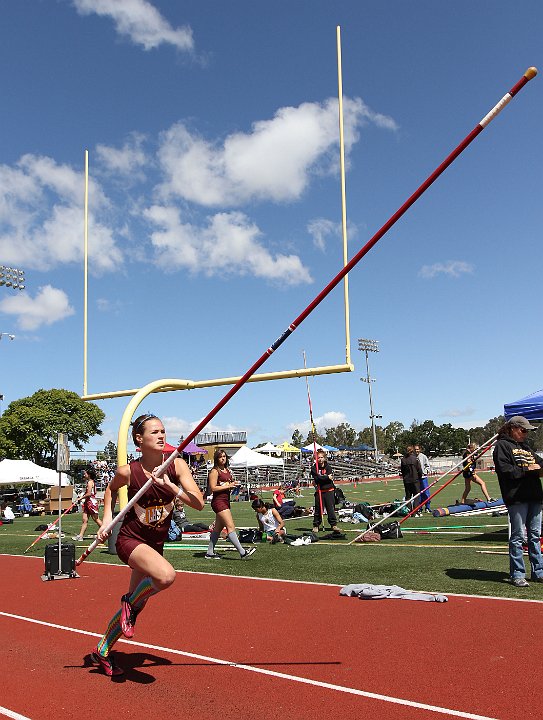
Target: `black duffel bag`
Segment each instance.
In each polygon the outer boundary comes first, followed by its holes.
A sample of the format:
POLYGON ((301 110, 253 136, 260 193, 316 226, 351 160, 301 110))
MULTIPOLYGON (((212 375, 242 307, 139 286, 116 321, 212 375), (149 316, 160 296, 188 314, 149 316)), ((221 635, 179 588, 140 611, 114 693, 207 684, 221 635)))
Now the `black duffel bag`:
POLYGON ((393 521, 394 522, 386 523, 382 524, 375 527, 374 530, 381 536, 381 540, 390 539, 397 539, 403 537, 400 526, 399 522, 393 521))

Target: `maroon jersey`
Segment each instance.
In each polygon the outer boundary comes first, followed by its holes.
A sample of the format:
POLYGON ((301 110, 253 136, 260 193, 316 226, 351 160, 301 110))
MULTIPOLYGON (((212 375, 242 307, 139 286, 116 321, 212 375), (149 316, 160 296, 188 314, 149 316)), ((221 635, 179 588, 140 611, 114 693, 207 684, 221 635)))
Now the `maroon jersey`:
MULTIPOLYGON (((131 550, 136 544, 145 543, 162 553, 163 545, 167 538, 174 506, 174 498, 169 490, 154 483, 127 513, 120 528, 117 543, 117 551, 122 560, 126 560, 127 552, 122 549, 131 550)), ((130 484, 128 488, 128 500, 130 501, 134 496, 148 480, 139 460, 130 463, 130 484)), ((174 463, 168 466, 166 473, 171 482, 178 484, 174 463)))
POLYGON ((232 483, 232 476, 230 471, 227 467, 223 470, 216 469, 218 474, 217 485, 220 486, 213 494, 211 505, 212 510, 216 513, 230 508, 230 488, 222 489, 220 488, 221 484, 232 483))

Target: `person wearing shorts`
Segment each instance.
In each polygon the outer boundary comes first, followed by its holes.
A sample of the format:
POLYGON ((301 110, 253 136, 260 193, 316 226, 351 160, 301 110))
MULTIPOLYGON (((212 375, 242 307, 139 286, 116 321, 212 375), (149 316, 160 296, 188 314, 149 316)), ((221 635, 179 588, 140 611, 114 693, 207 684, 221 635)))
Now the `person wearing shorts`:
POLYGON ((245 550, 239 541, 230 507, 230 493, 233 488, 239 487, 240 483, 234 479, 229 468, 228 456, 224 450, 216 449, 214 455, 214 464, 208 475, 208 493, 212 494, 211 508, 217 515, 210 534, 210 541, 205 558, 209 560, 220 560, 221 556, 215 552, 215 547, 223 529, 226 529, 227 538, 239 552, 241 559, 246 559, 255 552, 256 548, 245 550))
POLYGON ((485 482, 476 473, 476 461, 471 457, 478 446, 471 442, 463 454, 463 469, 462 474, 465 481, 465 488, 460 503, 465 505, 470 491, 472 482, 480 486, 487 502, 493 502, 488 491, 485 482))
POLYGON ((151 478, 152 484, 124 516, 117 538, 116 546, 118 557, 132 569, 128 592, 121 597, 121 607, 110 620, 104 634, 91 654, 91 661, 109 676, 123 675, 123 671, 114 661, 111 650, 116 641, 123 635, 128 638, 133 637, 136 619, 151 596, 170 587, 176 576, 174 568, 163 556, 163 547, 168 535, 175 499, 179 498, 187 505, 199 511, 204 507, 202 495, 185 461, 176 457, 160 477, 154 474, 164 462, 165 431, 162 421, 154 415, 147 414, 138 417, 132 424, 132 436, 134 443, 142 451, 139 459, 119 468, 105 491, 103 524, 97 535, 99 541, 105 541, 111 531, 106 529, 111 523, 119 489, 127 486, 129 502, 151 478))
POLYGON ((88 466, 83 472, 83 479, 86 483, 85 493, 79 499, 83 501, 82 516, 82 523, 80 531, 77 535, 72 537, 73 540, 82 541, 84 538, 90 516, 100 529, 102 522, 98 515, 98 503, 96 495, 96 471, 92 466, 88 466))

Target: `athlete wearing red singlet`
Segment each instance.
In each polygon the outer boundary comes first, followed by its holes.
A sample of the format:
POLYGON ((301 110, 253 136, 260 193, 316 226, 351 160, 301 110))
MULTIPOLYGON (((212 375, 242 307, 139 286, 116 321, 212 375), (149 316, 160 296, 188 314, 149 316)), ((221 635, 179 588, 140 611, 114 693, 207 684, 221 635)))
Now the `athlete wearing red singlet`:
POLYGON ((215 552, 215 547, 223 529, 227 531, 227 538, 239 552, 242 559, 246 559, 255 552, 256 548, 246 550, 242 547, 237 534, 230 506, 230 492, 232 488, 238 488, 240 483, 234 479, 228 467, 229 463, 228 456, 224 450, 218 449, 214 452, 213 465, 208 477, 208 490, 213 495, 211 506, 216 514, 216 519, 211 527, 210 540, 205 558, 209 560, 220 560, 221 556, 215 552))
POLYGON ((228 467, 222 469, 217 468, 218 478, 217 482, 218 488, 213 494, 211 505, 212 510, 217 513, 230 508, 230 491, 231 493, 230 484, 228 488, 221 489, 221 486, 224 485, 233 483, 232 475, 228 467))
MULTIPOLYGON (((116 546, 117 553, 121 560, 128 564, 128 560, 133 550, 138 544, 145 543, 154 549, 162 555, 164 543, 167 537, 174 506, 171 492, 157 485, 152 485, 149 489, 129 511, 125 517, 118 535, 116 546)), ((148 480, 139 460, 130 463, 130 484, 128 488, 128 501, 134 496, 148 480)), ((166 472, 168 477, 175 486, 179 484, 173 464, 168 467, 166 472)))
POLYGON ((98 539, 103 542, 110 534, 110 527, 118 493, 121 488, 126 487, 130 500, 146 483, 150 482, 143 495, 128 511, 122 522, 116 544, 119 557, 131 568, 129 591, 121 597, 120 608, 111 618, 102 637, 91 654, 92 663, 99 666, 106 675, 113 676, 124 674, 110 653, 112 647, 122 635, 132 638, 137 617, 152 596, 170 587, 176 577, 176 571, 163 555, 163 546, 166 539, 176 497, 195 510, 201 510, 204 505, 202 495, 186 462, 178 457, 174 458, 161 476, 156 474, 164 463, 165 430, 162 421, 154 415, 145 414, 133 421, 132 439, 141 452, 140 460, 119 467, 105 492, 103 525, 98 534, 98 539))
POLYGON ((83 472, 83 478, 86 483, 85 493, 79 498, 83 500, 82 515, 82 523, 80 531, 77 536, 72 536, 72 539, 80 541, 84 539, 85 533, 87 529, 89 516, 101 528, 102 522, 98 515, 98 504, 96 496, 96 471, 90 464, 83 472))

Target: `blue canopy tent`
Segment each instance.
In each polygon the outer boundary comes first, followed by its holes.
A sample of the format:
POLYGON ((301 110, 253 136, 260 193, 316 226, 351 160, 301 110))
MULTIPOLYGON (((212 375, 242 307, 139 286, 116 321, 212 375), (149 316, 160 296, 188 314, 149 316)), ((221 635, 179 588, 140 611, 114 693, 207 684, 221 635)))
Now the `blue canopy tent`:
POLYGON ((543 390, 540 390, 519 400, 504 405, 504 413, 506 420, 516 415, 520 415, 532 421, 543 421, 543 390))

